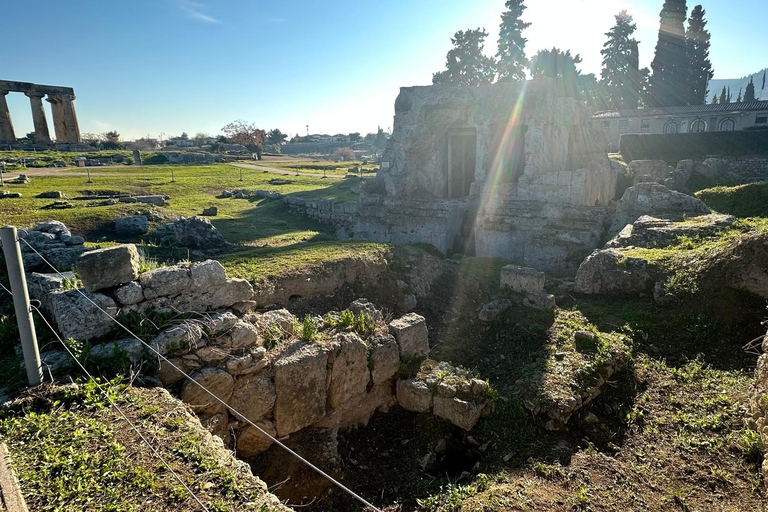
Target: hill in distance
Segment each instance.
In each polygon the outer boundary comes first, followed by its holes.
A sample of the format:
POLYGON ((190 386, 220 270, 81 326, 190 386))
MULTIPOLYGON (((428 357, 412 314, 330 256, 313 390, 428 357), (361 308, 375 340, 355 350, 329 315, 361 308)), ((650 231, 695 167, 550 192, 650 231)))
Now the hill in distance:
POLYGON ((761 91, 763 75, 768 69, 768 67, 751 75, 736 79, 714 79, 710 81, 708 89, 707 102, 711 103, 712 96, 716 94, 719 96, 723 87, 729 88, 733 97, 732 101, 736 101, 740 88, 743 94, 751 77, 755 85, 755 95, 757 100, 768 100, 768 79, 767 77, 765 89, 761 91))

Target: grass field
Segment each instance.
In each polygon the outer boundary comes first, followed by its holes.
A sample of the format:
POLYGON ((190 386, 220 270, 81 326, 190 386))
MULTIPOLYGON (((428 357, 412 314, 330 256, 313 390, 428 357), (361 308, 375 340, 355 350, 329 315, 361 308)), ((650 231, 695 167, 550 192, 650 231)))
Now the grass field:
POLYGON ((346 175, 355 167, 362 168, 363 174, 371 174, 376 172, 378 168, 378 164, 371 162, 356 161, 338 162, 333 160, 313 159, 296 159, 296 161, 269 161, 259 162, 259 164, 292 172, 309 173, 315 173, 321 175, 325 173, 332 175, 346 175))

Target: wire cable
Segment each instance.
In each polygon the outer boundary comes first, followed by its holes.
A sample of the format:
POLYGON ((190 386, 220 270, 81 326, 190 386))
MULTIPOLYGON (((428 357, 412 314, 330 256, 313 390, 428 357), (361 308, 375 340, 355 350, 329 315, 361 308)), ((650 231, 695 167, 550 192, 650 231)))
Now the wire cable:
MULTIPOLYGON (((197 386, 230 411, 237 417, 242 419, 257 430, 263 435, 282 448, 342 490, 375 512, 384 512, 372 504, 293 450, 260 427, 243 414, 220 398, 173 363, 156 349, 136 335, 129 329, 106 311, 83 292, 79 287, 75 289, 89 302, 108 317, 128 334, 140 342, 163 361, 168 364, 181 375, 197 386)), ((48 261, 45 257, 23 238, 19 238, 34 252, 56 273, 62 277, 66 277, 48 261)))

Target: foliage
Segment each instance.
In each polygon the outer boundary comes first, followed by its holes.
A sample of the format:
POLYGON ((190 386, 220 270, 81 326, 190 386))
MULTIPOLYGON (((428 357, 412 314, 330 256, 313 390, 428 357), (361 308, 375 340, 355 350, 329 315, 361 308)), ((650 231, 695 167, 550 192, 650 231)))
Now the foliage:
POLYGON ((704 17, 706 12, 701 5, 697 5, 690 14, 688 29, 686 33, 686 48, 689 72, 689 77, 687 83, 687 104, 694 105, 701 105, 706 104, 707 86, 714 74, 709 56, 711 34, 706 28, 707 21, 704 17))
POLYGON ((625 9, 615 16, 616 22, 609 32, 605 34, 608 38, 601 51, 603 58, 600 84, 604 90, 603 102, 607 108, 616 109, 634 109, 638 107, 645 84, 643 74, 639 68, 639 55, 638 40, 632 37, 637 27, 632 17, 625 9))
POLYGON ((498 81, 521 81, 526 79, 526 70, 530 64, 525 54, 527 39, 522 36, 522 32, 532 24, 523 21, 522 16, 526 8, 523 0, 507 0, 505 4, 506 10, 501 15, 502 21, 500 27, 498 43, 498 51, 496 55, 498 81))
POLYGON ((657 107, 686 105, 688 100, 687 85, 690 75, 686 52, 685 28, 684 23, 687 11, 686 0, 665 0, 661 15, 661 25, 655 55, 651 67, 653 72, 651 76, 649 85, 650 103, 657 107))
POLYGON ((553 79, 558 85, 560 94, 571 97, 580 97, 584 82, 580 71, 576 66, 583 61, 579 55, 572 56, 569 50, 563 51, 557 48, 553 48, 550 50, 541 50, 530 60, 531 74, 534 79, 541 78, 546 78, 553 79))
POLYGON ((745 92, 743 100, 745 102, 752 102, 756 100, 755 91, 755 87, 754 82, 752 77, 750 77, 750 81, 747 86, 745 92))
POLYGON ((355 153, 353 149, 348 147, 341 147, 334 150, 334 157, 339 158, 344 161, 350 161, 355 159, 355 153))
POLYGON ((352 132, 354 133, 349 133, 349 140, 352 142, 358 142, 361 140, 361 136, 360 132, 352 132))
POLYGON ((235 120, 222 128, 221 130, 226 136, 230 143, 235 144, 240 144, 246 146, 256 147, 256 151, 260 154, 261 150, 266 138, 266 132, 262 129, 257 128, 255 124, 242 120, 235 120))
POLYGON ((274 145, 279 145, 283 143, 288 137, 288 135, 283 133, 278 128, 270 130, 267 134, 267 143, 274 145))
POLYGON ((495 75, 495 63, 493 59, 483 55, 484 41, 488 34, 482 29, 457 31, 451 41, 454 46, 448 53, 446 57, 446 70, 433 74, 433 84, 440 84, 468 86, 478 86, 492 83, 495 75))
POLYGON ((652 159, 660 159, 674 165, 681 160, 717 156, 768 155, 768 132, 762 131, 734 131, 732 132, 713 132, 666 134, 622 134, 620 141, 620 151, 625 161, 652 159))
POLYGON ((317 338, 318 334, 318 327, 317 322, 312 315, 306 315, 303 320, 301 326, 300 335, 300 339, 307 342, 312 341, 317 338))

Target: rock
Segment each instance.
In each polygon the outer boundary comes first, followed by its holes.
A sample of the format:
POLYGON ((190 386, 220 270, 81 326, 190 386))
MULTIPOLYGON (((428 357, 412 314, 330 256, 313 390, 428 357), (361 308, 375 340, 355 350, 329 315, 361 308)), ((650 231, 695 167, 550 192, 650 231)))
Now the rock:
POLYGON ((139 276, 139 265, 140 257, 134 244, 128 244, 85 252, 81 254, 76 263, 78 275, 87 291, 92 292, 131 282, 139 276))
POLYGON ((63 235, 61 238, 65 243, 68 246, 77 246, 82 245, 85 243, 85 239, 83 237, 74 235, 66 238, 63 235))
POLYGON ((56 220, 48 220, 43 222, 36 225, 33 229, 35 231, 51 234, 58 237, 63 236, 71 236, 71 233, 64 223, 56 220))
POLYGON ((203 364, 197 356, 189 354, 182 357, 171 357, 167 361, 160 359, 158 362, 157 377, 163 386, 167 387, 175 383, 184 378, 184 376, 177 368, 189 375, 203 367, 203 364))
MULTIPOLYGON (((245 459, 254 457, 266 451, 273 443, 272 439, 266 436, 255 427, 248 424, 240 433, 237 437, 236 445, 238 457, 245 459)), ((275 438, 277 434, 273 422, 266 420, 262 420, 254 423, 265 432, 275 438)))
POLYGON ((200 422, 205 429, 209 431, 213 435, 218 436, 223 442, 226 447, 231 439, 228 423, 229 423, 229 417, 227 413, 220 413, 218 414, 203 414, 199 416, 200 422))
POLYGON ((416 308, 417 304, 418 304, 418 300, 416 296, 412 294, 405 294, 401 303, 401 307, 406 311, 411 311, 416 308))
POLYGON ((137 282, 133 281, 114 290, 114 296, 118 303, 125 305, 130 305, 137 304, 144 300, 144 296, 142 286, 137 282))
POLYGON ((231 355, 231 351, 226 348, 211 346, 205 346, 195 350, 195 355, 208 365, 217 365, 229 359, 231 355))
POLYGON ((637 160, 629 163, 628 168, 633 178, 634 184, 640 183, 643 178, 650 182, 663 183, 669 176, 673 169, 663 160, 637 160))
POLYGON ((134 196, 135 200, 140 203, 151 204, 157 206, 165 206, 166 201, 166 197, 162 195, 150 195, 146 196, 134 196))
POLYGON ((540 295, 544 293, 545 278, 545 274, 533 268, 508 265, 502 268, 501 281, 501 286, 507 288, 516 293, 521 293, 531 295, 540 295))
POLYGON ((22 198, 22 193, 16 192, 0 191, 0 199, 22 198))
POLYGON ((618 204, 609 232, 611 237, 622 231, 627 224, 631 224, 644 215, 650 215, 657 218, 674 219, 682 219, 683 215, 694 216, 709 214, 711 210, 699 199, 682 193, 670 190, 662 185, 654 183, 641 183, 627 189, 618 204))
POLYGON ((64 197, 64 194, 60 191, 45 191, 47 192, 42 192, 37 195, 36 197, 40 198, 55 199, 60 199, 64 197))
POLYGON ((426 357, 429 353, 428 333, 425 318, 415 313, 410 313, 402 317, 393 321, 389 325, 389 330, 394 336, 399 346, 401 357, 405 358, 416 357, 426 357))
POLYGON ((371 377, 374 385, 385 382, 392 378, 397 372, 400 366, 400 356, 399 347, 394 337, 386 334, 377 334, 371 341, 370 357, 371 377))
POLYGON ((512 303, 507 299, 502 299, 500 300, 496 300, 484 305, 479 314, 478 315, 478 319, 482 322, 490 322, 496 319, 500 315, 511 307, 512 303))
POLYGON ((599 423, 599 419, 594 413, 590 412, 585 415, 583 419, 583 423, 587 425, 595 425, 599 423))
POLYGON ((543 293, 538 295, 528 295, 523 298, 522 302, 523 306, 544 311, 551 311, 555 309, 556 305, 556 301, 554 295, 543 293))
POLYGON ((246 300, 234 304, 230 306, 233 311, 240 315, 245 315, 250 313, 254 311, 258 305, 255 301, 251 300, 246 300))
POLYGON ((478 404, 455 397, 451 398, 447 397, 435 396, 434 403, 433 414, 449 421, 455 425, 467 431, 471 430, 475 426, 481 415, 485 404, 478 404))
MULTIPOLYGON (((249 420, 255 422, 268 415, 272 410, 275 404, 276 398, 276 390, 275 385, 272 381, 271 376, 266 370, 261 372, 247 376, 239 377, 235 380, 234 389, 230 403, 232 408, 249 420)), ((242 420, 244 418, 232 411, 237 418, 242 420)))
POLYGON ((326 428, 339 428, 344 429, 366 425, 376 411, 387 412, 397 401, 393 394, 391 384, 387 382, 382 384, 375 385, 367 392, 353 396, 338 408, 328 411, 327 416, 314 426, 326 428))
POLYGON ((407 410, 415 412, 428 412, 432 407, 433 399, 430 390, 425 382, 412 379, 407 380, 400 380, 397 382, 396 391, 397 400, 400 406, 407 410))
POLYGON ((589 345, 594 344, 597 337, 593 332, 589 331, 576 331, 574 334, 574 339, 577 344, 582 344, 589 345))
POLYGON ((292 335, 294 331, 294 317, 288 310, 284 309, 269 311, 260 316, 260 322, 264 324, 262 325, 269 326, 273 324, 277 324, 283 332, 289 335, 292 335))
POLYGON ((220 197, 225 198, 229 198, 233 195, 231 191, 227 190, 223 190, 221 194, 220 193, 220 197))
MULTIPOLYGON (((233 393, 234 387, 234 380, 232 376, 226 372, 217 368, 206 367, 190 376, 192 379, 212 393, 222 401, 228 403, 233 393)), ((227 407, 214 398, 207 392, 199 386, 192 382, 186 381, 182 389, 180 397, 186 403, 198 414, 215 414, 227 412, 227 407)))
POLYGON ((616 249, 595 250, 580 266, 576 278, 576 293, 593 294, 636 294, 650 291, 654 281, 648 271, 648 265, 646 260, 638 258, 629 258, 616 249))
POLYGON ((113 320, 118 311, 115 301, 102 294, 84 292, 80 290, 70 290, 51 293, 50 298, 52 317, 64 339, 71 338, 81 341, 87 341, 110 333, 116 326, 113 320), (107 312, 102 312, 99 308, 107 312))
POLYGON ((100 358, 110 358, 116 356, 125 356, 133 365, 140 364, 144 350, 144 346, 140 340, 133 338, 128 338, 117 341, 105 343, 92 347, 88 353, 89 357, 100 358))
POLYGON ((216 339, 216 343, 236 350, 247 348, 255 344, 259 339, 259 332, 255 326, 249 323, 242 321, 237 321, 235 325, 226 333, 216 339))
POLYGON ((357 316, 362 312, 371 318, 375 322, 383 321, 383 316, 380 310, 376 309, 374 305, 366 299, 360 298, 351 303, 348 309, 357 316))
POLYGON ((206 344, 202 341, 203 332, 200 326, 195 323, 185 323, 168 328, 162 331, 150 342, 150 346, 162 355, 180 353, 187 353, 206 344))
POLYGON ((136 197, 124 196, 117 200, 121 203, 137 203, 138 201, 136 197))
POLYGON ((178 246, 202 249, 206 250, 215 249, 219 249, 229 245, 207 218, 199 217, 186 218, 182 217, 172 223, 172 234, 173 242, 178 246))
POLYGON ((211 314, 205 322, 205 330, 208 335, 213 336, 221 335, 236 325, 239 319, 232 312, 224 312, 222 313, 217 313, 211 314))
POLYGON ((370 379, 367 356, 368 351, 366 345, 356 333, 341 333, 334 338, 330 348, 334 355, 331 368, 328 389, 328 405, 332 408, 337 408, 355 395, 364 394, 370 379))
POLYGON ((646 215, 640 217, 632 224, 628 224, 612 239, 606 243, 605 248, 637 247, 654 248, 662 248, 674 244, 682 236, 687 236, 692 238, 710 236, 733 225, 736 219, 732 216, 715 213, 696 217, 695 222, 675 222, 670 220, 657 218, 646 215))
POLYGON ((47 370, 54 374, 66 369, 75 364, 69 353, 63 350, 52 350, 40 354, 42 366, 47 370))
POLYGON ((43 309, 51 313, 50 292, 64 289, 64 279, 72 280, 76 279, 73 272, 52 273, 39 273, 34 272, 26 274, 27 286, 30 298, 40 301, 43 309))
POLYGON ((205 216, 217 216, 218 212, 218 210, 216 206, 212 206, 207 208, 206 208, 202 211, 202 215, 205 216))
POLYGON ((134 216, 122 217, 115 220, 115 230, 118 237, 130 238, 146 234, 148 231, 148 218, 144 215, 136 215, 134 216))
POLYGON ((276 400, 274 414, 277 432, 281 436, 295 432, 315 423, 324 417, 327 396, 326 387, 328 354, 319 346, 314 344, 308 345, 302 342, 296 342, 285 350, 275 362, 273 366, 276 391, 276 400))

